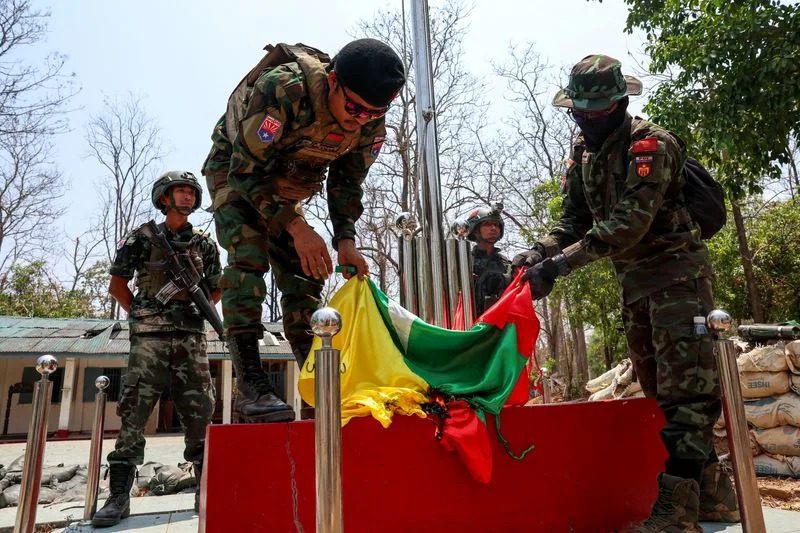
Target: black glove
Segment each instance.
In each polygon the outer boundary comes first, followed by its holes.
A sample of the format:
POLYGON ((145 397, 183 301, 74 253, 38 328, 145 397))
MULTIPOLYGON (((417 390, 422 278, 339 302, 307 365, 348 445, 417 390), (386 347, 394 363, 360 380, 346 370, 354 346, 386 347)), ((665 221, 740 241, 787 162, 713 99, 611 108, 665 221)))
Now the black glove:
POLYGON ((566 276, 569 272, 569 267, 565 259, 563 254, 559 254, 553 258, 548 258, 527 269, 520 279, 520 281, 528 281, 530 285, 532 298, 536 300, 546 297, 552 291, 556 278, 560 276, 566 276))
POLYGON ((516 255, 512 261, 512 266, 516 268, 524 266, 531 267, 539 263, 545 259, 545 253, 544 246, 537 242, 531 250, 516 255))

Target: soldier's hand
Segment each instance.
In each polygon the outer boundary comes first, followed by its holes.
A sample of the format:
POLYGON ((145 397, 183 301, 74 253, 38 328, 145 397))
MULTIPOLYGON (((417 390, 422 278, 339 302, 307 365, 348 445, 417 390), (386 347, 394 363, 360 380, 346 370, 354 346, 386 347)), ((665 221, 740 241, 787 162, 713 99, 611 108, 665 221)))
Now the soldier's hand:
POLYGON ((540 299, 548 295, 553 289, 554 283, 558 275, 558 269, 553 260, 548 258, 527 269, 520 279, 521 283, 526 281, 530 284, 532 299, 535 300, 540 299))
POLYGON ((524 266, 531 267, 539 263, 545 259, 544 255, 544 251, 539 248, 539 246, 535 246, 531 250, 516 255, 512 260, 512 267, 520 267, 524 266))
MULTIPOLYGON (((366 261, 362 254, 357 249, 353 240, 347 239, 341 239, 338 244, 338 264, 343 265, 351 265, 356 267, 358 279, 363 279, 364 275, 368 274, 368 266, 366 261)), ((344 271, 343 276, 347 279, 353 276, 351 273, 344 271)))
POLYGON ((293 237, 295 249, 300 259, 302 268, 305 275, 317 279, 327 279, 329 275, 333 272, 333 267, 331 258, 328 252, 327 246, 323 238, 309 225, 302 218, 298 217, 291 221, 286 229, 293 237))

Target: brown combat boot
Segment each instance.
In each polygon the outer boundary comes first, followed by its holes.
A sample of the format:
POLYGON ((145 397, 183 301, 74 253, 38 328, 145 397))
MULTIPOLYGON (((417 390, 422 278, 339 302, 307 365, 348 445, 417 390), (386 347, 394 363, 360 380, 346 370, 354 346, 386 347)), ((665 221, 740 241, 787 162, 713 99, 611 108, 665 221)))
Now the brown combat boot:
POLYGON ((712 462, 707 465, 703 472, 700 484, 700 494, 699 521, 736 523, 741 521, 736 492, 728 474, 723 469, 719 462, 712 462))
POLYGON ((662 473, 658 479, 659 488, 658 497, 653 507, 651 516, 637 528, 632 533, 702 533, 702 527, 698 524, 699 510, 699 484, 693 479, 682 478, 662 473))

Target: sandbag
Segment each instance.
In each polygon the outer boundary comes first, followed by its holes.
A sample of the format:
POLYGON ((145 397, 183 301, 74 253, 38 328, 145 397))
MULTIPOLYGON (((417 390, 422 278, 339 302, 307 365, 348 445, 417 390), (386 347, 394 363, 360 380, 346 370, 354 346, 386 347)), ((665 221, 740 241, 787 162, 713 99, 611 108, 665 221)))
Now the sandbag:
POLYGON ((585 387, 587 391, 593 394, 611 385, 615 378, 625 373, 632 365, 630 359, 625 359, 615 367, 607 371, 600 376, 588 381, 585 387))
POLYGON ((177 486, 184 474, 184 471, 178 467, 166 466, 159 470, 152 478, 149 485, 150 492, 157 496, 176 493, 177 491, 177 486))
POLYGON ((742 353, 737 359, 737 365, 740 372, 784 372, 788 370, 788 366, 785 351, 785 343, 779 342, 773 345, 758 347, 746 353, 742 353))
POLYGON ((149 489, 152 478, 156 475, 158 471, 165 466, 161 463, 149 461, 139 467, 137 474, 136 486, 140 489, 149 489))
POLYGON ((770 429, 756 429, 752 430, 760 448, 769 453, 775 455, 800 456, 800 428, 788 425, 770 429))
POLYGON ((790 425, 800 427, 800 395, 791 391, 781 395, 744 402, 744 407, 747 421, 754 426, 761 429, 768 429, 786 425, 790 425))
POLYGON ((52 476, 59 482, 63 482, 72 478, 76 473, 79 467, 79 465, 66 466, 66 468, 63 463, 58 465, 44 467, 42 471, 42 477, 44 478, 52 476))
POLYGON ((794 374, 790 374, 790 387, 796 394, 800 395, 800 375, 794 374))
POLYGON ((793 374, 800 375, 800 340, 795 340, 786 345, 785 355, 788 368, 793 374))
POLYGON ((785 372, 743 372, 739 374, 743 398, 760 398, 787 393, 790 389, 789 373, 785 372))
MULTIPOLYGON (((21 485, 15 484, 3 491, 2 495, 5 506, 15 506, 18 504, 21 485)), ((57 491, 48 487, 41 487, 39 493, 38 504, 48 504, 53 502, 53 501, 58 495, 57 491)))
POLYGON ((800 478, 800 457, 774 456, 765 453, 759 455, 754 458, 755 470, 757 475, 768 476, 788 476, 796 478, 800 478))

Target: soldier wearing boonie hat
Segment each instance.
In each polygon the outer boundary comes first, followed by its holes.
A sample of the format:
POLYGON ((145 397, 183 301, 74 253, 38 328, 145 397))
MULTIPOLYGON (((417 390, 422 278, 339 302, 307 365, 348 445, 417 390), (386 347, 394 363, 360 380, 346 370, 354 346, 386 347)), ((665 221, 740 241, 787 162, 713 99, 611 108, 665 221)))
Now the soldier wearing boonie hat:
POLYGON ((642 83, 634 77, 622 75, 620 61, 604 55, 588 55, 572 68, 567 86, 556 93, 552 105, 567 109, 581 131, 574 142, 562 182, 562 216, 553 229, 528 252, 514 258, 513 265, 529 267, 522 278, 529 281, 534 299, 546 296, 552 289, 556 279, 603 257, 611 258, 623 295, 622 316, 631 357, 645 396, 656 398, 667 420, 661 434, 669 454, 664 471, 658 478, 659 492, 650 517, 638 527, 637 532, 700 531, 699 520, 739 521, 735 492, 728 477, 721 470, 712 445, 712 427, 720 413, 720 389, 711 336, 694 333, 693 316, 705 316, 713 309, 708 253, 697 224, 691 219, 683 196, 685 149, 683 141, 661 127, 627 113, 628 96, 642 94, 642 83))

